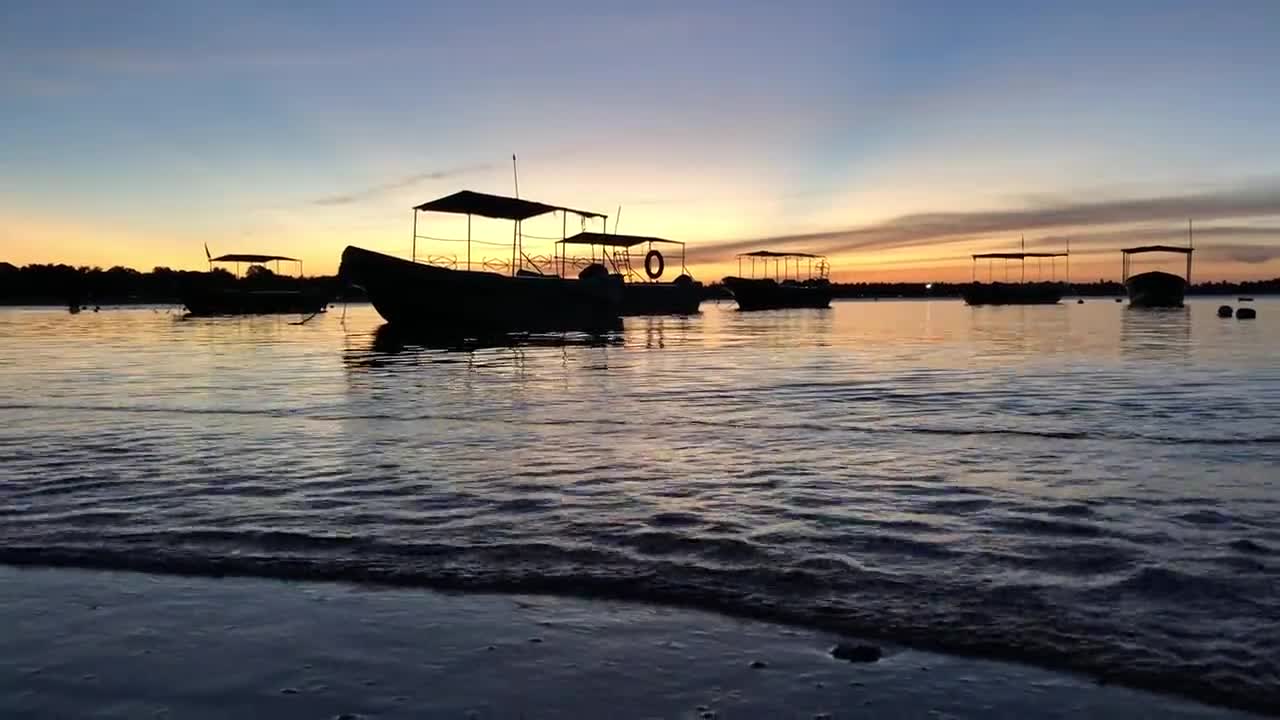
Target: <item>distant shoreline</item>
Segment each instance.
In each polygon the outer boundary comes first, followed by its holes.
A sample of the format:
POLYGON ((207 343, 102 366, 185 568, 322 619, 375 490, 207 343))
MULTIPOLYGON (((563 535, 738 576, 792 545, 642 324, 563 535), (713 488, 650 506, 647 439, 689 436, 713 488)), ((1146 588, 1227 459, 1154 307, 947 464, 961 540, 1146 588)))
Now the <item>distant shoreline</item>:
MULTIPOLYGON (((213 284, 224 286, 250 285, 262 289, 292 289, 302 287, 340 288, 341 284, 336 276, 294 277, 276 274, 263 267, 256 266, 241 279, 224 270, 202 271, 175 270, 160 266, 147 273, 119 266, 108 269, 54 265, 29 265, 22 267, 0 261, 0 305, 67 305, 73 302, 81 306, 104 306, 134 304, 182 304, 183 289, 196 284, 213 284)), ((958 298, 970 283, 927 282, 898 282, 892 283, 858 282, 854 283, 832 283, 833 296, 837 298, 889 299, 894 298, 958 298)), ((1280 277, 1268 280, 1237 282, 1209 282, 1190 285, 1186 294, 1190 296, 1239 296, 1280 295, 1280 277)), ((1126 293, 1122 283, 1111 281, 1072 283, 1064 295, 1071 297, 1123 297, 1126 293)), ((708 282, 704 289, 704 299, 728 299, 732 295, 718 282, 708 282)), ((354 287, 335 293, 336 302, 364 300, 364 294, 354 287)))

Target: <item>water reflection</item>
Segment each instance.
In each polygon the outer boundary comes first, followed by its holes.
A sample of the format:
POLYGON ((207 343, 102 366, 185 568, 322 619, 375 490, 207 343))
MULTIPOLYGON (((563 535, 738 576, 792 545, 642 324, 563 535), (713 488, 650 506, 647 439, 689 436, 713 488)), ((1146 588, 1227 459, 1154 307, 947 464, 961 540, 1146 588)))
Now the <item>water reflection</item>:
POLYGON ((532 347, 596 347, 621 344, 623 339, 621 322, 615 327, 599 331, 534 332, 507 332, 466 335, 454 333, 429 334, 425 333, 407 333, 387 324, 380 325, 374 332, 371 350, 376 353, 399 353, 409 349, 440 350, 454 352, 467 352, 486 349, 532 347))
POLYGON ((1121 311, 1120 326, 1120 346, 1122 355, 1136 359, 1160 360, 1186 356, 1192 345, 1191 307, 1173 308, 1151 308, 1127 306, 1121 311))

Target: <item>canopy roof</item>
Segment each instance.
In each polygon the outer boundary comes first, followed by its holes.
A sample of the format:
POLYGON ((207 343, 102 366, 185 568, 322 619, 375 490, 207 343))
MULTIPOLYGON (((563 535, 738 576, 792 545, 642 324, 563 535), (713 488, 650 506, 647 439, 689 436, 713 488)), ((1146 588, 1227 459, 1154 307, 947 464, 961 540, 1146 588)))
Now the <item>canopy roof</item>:
POLYGON ((621 247, 626 248, 649 243, 664 243, 680 245, 684 245, 683 242, 648 236, 623 235, 594 232, 581 232, 558 242, 566 244, 576 244, 599 245, 607 247, 621 247))
POLYGON ((1192 254, 1194 249, 1190 247, 1159 245, 1150 245, 1148 246, 1140 246, 1122 249, 1122 253, 1127 254, 1131 254, 1155 252, 1166 252, 1186 254, 1192 254))
POLYGON ((807 253, 787 252, 779 252, 763 250, 744 253, 739 254, 738 257, 778 257, 821 258, 825 256, 807 253))
POLYGON ((216 257, 210 258, 210 262, 239 262, 260 263, 280 260, 292 262, 300 262, 299 260, 290 257, 270 255, 248 254, 227 254, 216 257))
POLYGON ((571 212, 583 217, 606 217, 603 214, 509 197, 464 190, 450 195, 415 206, 415 210, 456 214, 475 215, 492 218, 514 220, 519 221, 558 210, 571 212))
POLYGON ((973 260, 984 259, 1019 259, 1032 258, 1055 257, 1064 257, 1070 254, 1066 252, 997 252, 995 253, 985 253, 972 255, 973 260))

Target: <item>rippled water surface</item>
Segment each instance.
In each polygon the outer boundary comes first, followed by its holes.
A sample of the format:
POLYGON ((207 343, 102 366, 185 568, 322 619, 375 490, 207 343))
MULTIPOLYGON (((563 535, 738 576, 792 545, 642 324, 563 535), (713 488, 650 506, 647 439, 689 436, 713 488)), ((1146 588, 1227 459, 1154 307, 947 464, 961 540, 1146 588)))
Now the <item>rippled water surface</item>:
POLYGON ((1107 301, 1049 307, 971 309, 955 301, 837 302, 831 310, 742 313, 711 303, 696 318, 629 318, 622 333, 605 338, 542 336, 514 347, 426 348, 392 342, 369 307, 340 308, 299 326, 294 318, 181 320, 159 308, 123 309, 75 316, 49 309, 0 309, 0 562, 351 580, 597 595, 690 604, 951 650, 1019 659, 1256 708, 1280 708, 1280 301, 1261 300, 1256 322, 1218 319, 1215 300, 1195 301, 1182 311, 1140 311, 1107 301))

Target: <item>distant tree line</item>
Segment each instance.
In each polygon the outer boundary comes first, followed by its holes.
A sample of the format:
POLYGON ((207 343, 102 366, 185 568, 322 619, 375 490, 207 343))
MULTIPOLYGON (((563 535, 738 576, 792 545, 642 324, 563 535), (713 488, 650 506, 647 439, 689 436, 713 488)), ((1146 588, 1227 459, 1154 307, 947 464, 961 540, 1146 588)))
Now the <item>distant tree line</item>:
POLYGON ((7 262, 0 262, 0 304, 65 304, 178 303, 184 288, 195 286, 215 286, 232 287, 238 284, 265 289, 288 289, 320 284, 335 285, 335 277, 317 277, 299 278, 277 275, 264 266, 252 265, 240 279, 225 269, 218 268, 208 271, 175 270, 165 267, 155 267, 148 273, 117 265, 108 269, 60 264, 36 264, 19 267, 7 262))
MULTIPOLYGON (((64 304, 71 302, 94 304, 147 303, 177 303, 184 288, 194 284, 232 287, 237 283, 265 289, 286 289, 318 285, 339 286, 334 276, 299 278, 277 275, 265 266, 252 265, 240 279, 221 267, 207 271, 176 270, 157 266, 147 273, 118 265, 107 269, 61 264, 36 264, 20 267, 0 261, 0 304, 64 304)), ((966 283, 833 283, 834 296, 844 298, 936 298, 959 297, 966 283)), ((1280 277, 1271 280, 1236 282, 1210 282, 1194 284, 1188 292, 1193 295, 1255 295, 1280 294, 1280 277)), ((1123 296, 1125 291, 1121 282, 1099 281, 1091 283, 1073 283, 1068 294, 1082 296, 1123 296)), ((705 286, 705 296, 709 299, 732 297, 719 282, 705 286)), ((350 301, 362 299, 357 290, 339 287, 338 292, 350 301)))

